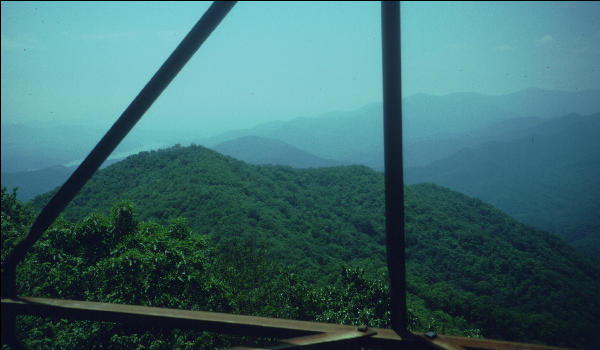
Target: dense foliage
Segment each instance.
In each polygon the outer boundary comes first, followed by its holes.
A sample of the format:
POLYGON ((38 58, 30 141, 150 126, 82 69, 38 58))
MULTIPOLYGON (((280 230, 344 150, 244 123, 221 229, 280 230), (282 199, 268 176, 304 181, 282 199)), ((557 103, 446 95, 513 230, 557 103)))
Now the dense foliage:
MULTIPOLYGON (((265 259, 252 241, 231 239, 216 252, 210 245, 206 236, 193 233, 183 218, 174 220, 167 226, 136 220, 130 203, 122 202, 113 207, 109 217, 94 213, 75 224, 63 219, 56 222, 35 245, 18 270, 18 295, 24 295, 163 307, 224 312, 349 324, 389 327, 389 289, 382 281, 367 279, 361 269, 339 268, 340 281, 338 285, 317 288, 308 284, 297 274, 265 259)), ((68 349, 92 348, 185 349, 212 348, 258 341, 252 339, 181 330, 153 329, 139 333, 139 329, 108 322, 102 322, 44 319, 28 316, 18 316, 18 338, 28 347, 39 349, 55 348, 68 349)), ((434 312, 428 309, 422 299, 409 294, 410 324, 415 331, 433 329, 461 335, 478 335, 478 330, 470 328, 464 319, 453 317, 441 311, 434 312)), ((31 223, 31 210, 3 188, 2 192, 3 256, 31 223)))
MULTIPOLYGON (((563 95, 533 89, 502 98, 488 98, 471 94, 461 94, 438 97, 421 95, 408 98, 404 103, 404 144, 403 156, 406 184, 432 182, 481 199, 501 209, 519 221, 543 230, 559 235, 581 251, 600 260, 600 198, 600 118, 598 102, 591 103, 586 107, 563 95), (590 115, 567 114, 582 108, 594 113, 590 115), (545 113, 537 114, 522 113, 527 109, 545 113), (529 108, 523 105, 523 101, 536 102, 529 108), (530 100, 524 96, 536 96, 530 100), (535 115, 544 118, 529 117, 535 115)), ((356 111, 314 119, 304 118, 286 122, 265 124, 256 128, 225 133, 221 138, 227 140, 215 149, 220 152, 251 163, 289 165, 296 167, 306 167, 306 161, 299 150, 347 164, 361 164, 383 171, 383 138, 381 120, 381 105, 370 105, 356 111), (295 152, 289 149, 290 145, 297 147, 295 152), (267 137, 279 140, 267 142, 267 137)), ((600 101, 597 91, 588 95, 589 100, 600 101)))
MULTIPOLYGON (((194 231, 211 236, 216 244, 226 237, 250 237, 268 247, 270 257, 287 265, 295 265, 314 281, 327 282, 332 275, 337 275, 337 267, 341 262, 364 261, 363 269, 375 272, 385 258, 383 224, 383 178, 364 166, 298 170, 279 166, 252 166, 201 147, 176 148, 166 151, 141 153, 98 173, 67 208, 65 215, 68 219, 79 220, 95 210, 107 212, 116 201, 123 199, 132 200, 142 219, 152 219, 164 225, 172 218, 185 217, 194 231)), ((33 202, 39 209, 48 195, 33 202)))
MULTIPOLYGON (((341 265, 365 271, 361 278, 385 295, 385 266, 383 216, 383 175, 361 166, 301 170, 278 166, 252 166, 200 147, 192 146, 138 154, 99 172, 84 188, 64 214, 71 220, 81 220, 94 211, 108 212, 113 204, 120 200, 132 200, 142 220, 153 220, 164 226, 177 217, 186 217, 192 231, 210 238, 218 252, 226 252, 232 240, 249 245, 267 259, 286 267, 285 273, 273 272, 269 276, 294 276, 303 283, 282 282, 278 290, 298 286, 298 299, 275 296, 264 298, 267 288, 259 285, 237 305, 241 313, 256 310, 251 300, 282 301, 277 306, 260 310, 267 313, 284 310, 291 304, 289 317, 347 322, 339 313, 360 312, 358 305, 371 305, 358 296, 354 304, 339 304, 355 300, 350 297, 338 298, 347 285, 363 286, 339 273, 341 265), (327 290, 338 297, 329 298, 319 294, 327 290), (309 288, 305 281, 317 283, 309 288)), ((406 209, 408 288, 413 322, 416 329, 434 328, 446 333, 478 332, 487 337, 565 345, 591 346, 594 334, 598 331, 600 303, 600 269, 596 263, 578 253, 559 238, 523 225, 483 202, 434 185, 415 185, 406 188, 406 209)), ((228 269, 231 263, 240 265, 241 257, 216 262, 222 276, 231 275, 231 288, 243 289, 248 287, 237 282, 252 272, 235 275, 246 266, 228 269)), ((385 315, 377 316, 363 313, 369 324, 385 324, 385 315)), ((34 201, 38 208, 49 199, 48 195, 34 201)), ((269 270, 259 266, 256 273, 269 270)))

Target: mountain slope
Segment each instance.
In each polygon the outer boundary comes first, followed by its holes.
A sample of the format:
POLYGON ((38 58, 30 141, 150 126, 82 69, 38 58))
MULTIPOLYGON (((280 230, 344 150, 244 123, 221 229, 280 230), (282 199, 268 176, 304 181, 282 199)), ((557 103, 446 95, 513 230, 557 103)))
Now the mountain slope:
POLYGON ((502 106, 525 116, 559 117, 570 113, 587 114, 591 114, 599 112, 600 108, 600 90, 572 91, 560 91, 546 90, 532 87, 513 93, 494 97, 492 103, 497 106, 502 106))
MULTIPOLYGON (((406 183, 433 182, 482 199, 496 206, 522 222, 559 234, 569 241, 583 240, 594 244, 600 237, 600 225, 598 219, 600 212, 600 136, 600 114, 587 116, 571 115, 560 118, 548 120, 521 134, 521 138, 505 142, 490 142, 478 147, 464 149, 451 156, 424 167, 406 169, 406 183)), ((586 248, 596 257, 600 259, 600 245, 586 248)))
POLYGON ((519 117, 493 122, 483 127, 475 128, 467 133, 457 134, 445 133, 447 134, 440 134, 435 137, 409 143, 405 143, 404 158, 404 163, 406 167, 415 167, 428 165, 434 161, 440 160, 466 148, 476 147, 482 144, 493 141, 508 141, 529 136, 535 127, 547 121, 549 119, 536 117, 519 117))
POLYGON ((322 167, 341 165, 338 162, 321 158, 292 146, 284 142, 278 140, 254 136, 246 136, 223 142, 211 148, 222 154, 227 155, 251 164, 262 164, 285 165, 291 166, 297 168, 322 167))
MULTIPOLYGON (((383 175, 367 168, 358 166, 314 169, 296 169, 278 166, 252 166, 198 146, 140 153, 99 172, 67 208, 66 217, 80 218, 95 210, 108 210, 115 201, 124 199, 133 201, 142 218, 164 222, 179 216, 185 216, 196 233, 208 234, 217 242, 233 237, 245 237, 255 242, 273 259, 294 267, 307 278, 330 284, 340 263, 364 267, 372 276, 385 271, 383 200, 383 175)), ((407 262, 409 291, 424 299, 430 308, 443 310, 454 316, 461 317, 481 328, 485 336, 517 340, 538 341, 554 344, 590 345, 600 320, 597 312, 600 308, 600 267, 554 236, 523 225, 483 202, 434 185, 407 186, 406 194, 407 262)), ((35 199, 38 208, 48 199, 48 195, 35 199)))
POLYGON ((201 143, 210 146, 229 140, 249 135, 269 138, 279 140, 307 152, 322 158, 336 160, 344 163, 361 164, 377 167, 383 164, 383 156, 381 108, 381 104, 370 104, 356 111, 348 112, 330 113, 320 118, 299 118, 285 122, 272 122, 260 125, 252 129, 231 131, 201 143))

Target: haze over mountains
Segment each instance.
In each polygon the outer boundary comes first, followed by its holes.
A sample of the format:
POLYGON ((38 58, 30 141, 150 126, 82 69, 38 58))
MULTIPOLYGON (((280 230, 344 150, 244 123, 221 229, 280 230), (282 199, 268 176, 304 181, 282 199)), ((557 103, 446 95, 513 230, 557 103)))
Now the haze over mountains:
MULTIPOLYGON (((518 93, 502 96, 490 96, 468 93, 441 96, 417 95, 404 100, 405 136, 404 164, 407 183, 432 182, 481 198, 528 224, 558 234, 591 256, 600 258, 600 143, 600 90, 573 93, 528 89, 518 93)), ((357 111, 325 115, 320 118, 300 118, 292 121, 264 124, 252 129, 228 132, 206 143, 250 135, 274 138, 316 155, 350 164, 363 164, 378 170, 383 170, 381 104, 371 104, 357 111)), ((246 143, 243 154, 231 149, 227 153, 244 161, 252 146, 246 143)))
POLYGON ((500 208, 521 222, 558 234, 583 251, 600 259, 600 113, 587 116, 573 115, 547 120, 527 129, 515 130, 513 137, 498 141, 490 141, 474 147, 465 148, 454 154, 423 167, 405 169, 405 183, 432 182, 479 198, 500 208))
MULTIPOLYGON (((28 201, 36 196, 47 192, 64 183, 76 169, 78 165, 65 166, 61 165, 57 165, 37 170, 12 172, 1 172, 2 185, 10 189, 18 188, 17 197, 20 201, 28 201)), ((123 159, 109 159, 100 167, 102 169, 123 159)))
MULTIPOLYGON (((46 123, 41 122, 34 125, 15 123, 1 123, 1 160, 2 172, 9 173, 40 170, 46 168, 61 165, 68 167, 79 164, 89 153, 96 144, 107 131, 110 125, 101 126, 92 122, 86 124, 85 122, 70 124, 58 123, 50 120, 46 123)), ((198 133, 193 133, 194 138, 190 136, 190 130, 179 130, 173 133, 171 130, 147 128, 143 126, 135 129, 126 137, 111 156, 112 159, 119 158, 145 150, 167 147, 177 143, 185 143, 197 137, 198 133)))
MULTIPOLYGON (((404 99, 404 163, 407 183, 434 182, 485 200, 526 223, 562 236, 590 255, 600 257, 600 235, 597 223, 600 216, 598 192, 600 172, 598 151, 600 98, 600 90, 573 92, 550 91, 532 88, 502 96, 492 96, 473 93, 459 93, 441 96, 418 94, 404 99)), ((330 113, 317 118, 298 118, 290 121, 261 124, 251 129, 230 131, 198 142, 223 153, 253 164, 278 164, 301 168, 349 164, 361 164, 383 171, 382 108, 380 103, 373 103, 355 111, 330 113)), ((27 188, 40 188, 30 176, 2 173, 3 180, 16 178, 20 183, 10 183, 19 186, 28 197, 37 194, 27 188)), ((146 133, 146 138, 134 138, 121 149, 133 149, 145 140, 164 140, 166 136, 156 137, 146 133)), ((3 126, 3 167, 9 167, 19 152, 5 158, 5 142, 16 142, 19 137, 5 138, 3 126)), ((182 140, 189 140, 190 131, 186 130, 182 140)), ((173 140, 178 135, 168 135, 173 140)))
MULTIPOLYGON (((492 126, 495 123, 523 117, 537 117, 544 118, 559 117, 569 113, 589 114, 600 112, 600 90, 593 90, 582 92, 559 92, 531 88, 512 94, 500 96, 494 96, 471 93, 458 93, 441 96, 419 94, 404 99, 403 107, 405 155, 405 167, 420 166, 442 158, 470 145, 480 143, 482 135, 471 139, 470 134, 476 130, 492 126)), ((279 140, 320 157, 346 162, 363 164, 379 170, 383 170, 383 134, 382 107, 381 103, 373 103, 355 111, 330 113, 317 118, 299 118, 286 122, 274 122, 262 124, 252 129, 230 131, 200 142, 205 145, 212 146, 225 141, 248 135, 260 136, 279 140)), ((498 136, 491 133, 486 139, 492 139, 498 136)))
MULTIPOLYGON (((232 238, 250 239, 266 249, 269 258, 280 260, 319 283, 330 283, 339 264, 363 267, 371 276, 383 271, 385 264, 383 204, 381 105, 373 103, 357 111, 264 124, 248 130, 232 131, 205 141, 230 158, 200 146, 180 147, 136 154, 97 173, 66 209, 65 217, 77 221, 93 211, 107 211, 118 200, 132 200, 141 218, 165 223, 176 217, 186 217, 194 232, 206 234, 218 242, 232 238), (234 158, 257 164, 281 164, 285 166, 247 164, 234 158), (360 163, 367 166, 334 166, 360 163)), ((600 131, 600 108, 593 107, 599 91, 576 94, 526 90, 511 97, 496 98, 474 94, 458 94, 439 97, 419 95, 406 99, 405 182, 435 182, 487 201, 525 223, 561 236, 589 256, 599 257, 600 131), (576 113, 544 115, 528 115, 493 104, 501 100, 513 107, 535 98, 539 101, 557 100, 576 113)), ((406 187, 407 252, 410 293, 427 308, 445 313, 491 337, 593 347, 597 320, 598 262, 583 255, 558 237, 522 224, 483 201, 431 184, 416 184, 406 187)), ((53 193, 48 193, 32 201, 39 210, 53 193)))
MULTIPOLYGON (((570 113, 587 114, 597 113, 600 109, 600 89, 578 92, 561 92, 530 88, 513 94, 494 96, 472 93, 458 93, 440 96, 418 94, 404 99, 405 137, 405 167, 425 165, 481 140, 470 141, 468 135, 474 130, 488 127, 496 122, 522 117, 538 117, 542 118, 559 117, 570 113)), ((326 159, 364 164, 377 169, 382 169, 382 134, 381 103, 373 103, 355 111, 329 113, 317 118, 299 118, 285 122, 270 122, 251 129, 230 131, 210 138, 199 138, 200 130, 148 129, 143 126, 136 126, 115 152, 125 155, 138 151, 194 142, 211 147, 223 142, 242 136, 260 136, 282 141, 301 150, 326 159)), ((84 158, 107 129, 94 124, 64 125, 50 122, 31 125, 2 123, 2 172, 11 172, 37 170, 58 165, 66 165, 84 158)))
POLYGON ((211 148, 222 154, 228 155, 252 164, 268 164, 287 165, 298 168, 325 167, 341 165, 340 162, 324 159, 299 149, 279 140, 255 136, 245 136, 231 140, 226 141, 211 148))

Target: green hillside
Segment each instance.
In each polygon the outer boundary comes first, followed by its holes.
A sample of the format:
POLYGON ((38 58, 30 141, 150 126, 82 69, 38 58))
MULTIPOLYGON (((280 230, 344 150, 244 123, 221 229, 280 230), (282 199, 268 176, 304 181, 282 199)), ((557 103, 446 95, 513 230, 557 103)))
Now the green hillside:
POLYGON ((485 143, 477 147, 467 148, 448 157, 421 168, 407 168, 405 179, 407 183, 432 182, 481 199, 500 208, 521 222, 555 233, 600 261, 600 178, 600 113, 588 116, 570 115, 546 121, 525 132, 517 139, 485 143))
MULTIPOLYGON (((385 269, 383 189, 383 175, 366 167, 358 166, 315 169, 297 169, 279 166, 252 166, 198 146, 140 153, 101 171, 90 181, 67 209, 64 217, 78 221, 94 211, 108 212, 114 203, 121 200, 131 200, 141 219, 165 224, 177 217, 184 216, 194 232, 209 236, 215 246, 233 240, 252 241, 255 248, 269 259, 299 272, 302 278, 322 286, 344 283, 339 273, 341 264, 365 269, 367 279, 382 280, 385 269)), ((479 329, 485 337, 591 347, 600 322, 600 269, 597 264, 579 253, 555 236, 522 225, 491 206, 453 191, 433 185, 422 184, 406 187, 406 204, 408 279, 409 293, 422 302, 422 307, 466 320, 466 325, 479 329)), ((46 195, 33 201, 39 209, 50 195, 46 195)))
MULTIPOLYGON (((357 325, 366 324, 372 327, 390 327, 390 292, 385 280, 367 278, 362 269, 342 267, 335 273, 341 277, 338 283, 320 287, 308 284, 294 269, 277 264, 250 240, 231 239, 217 247, 210 244, 207 236, 194 233, 183 219, 177 219, 164 226, 151 222, 140 222, 130 204, 122 202, 111 208, 110 215, 92 214, 75 223, 62 219, 57 221, 32 248, 17 269, 17 291, 20 295, 175 308, 190 310, 204 310, 240 314, 357 325)), ((212 349, 244 344, 264 343, 266 339, 259 339, 177 329, 171 330, 156 328, 142 330, 118 323, 18 316, 17 321, 17 338, 26 348, 37 349, 57 348, 62 349, 212 349)), ((480 337, 481 331, 461 317, 452 316, 440 310, 432 310, 421 297, 409 292, 407 296, 409 330, 416 331, 434 330, 447 334, 480 337)), ((2 259, 27 231, 33 220, 32 209, 2 188, 2 259)))

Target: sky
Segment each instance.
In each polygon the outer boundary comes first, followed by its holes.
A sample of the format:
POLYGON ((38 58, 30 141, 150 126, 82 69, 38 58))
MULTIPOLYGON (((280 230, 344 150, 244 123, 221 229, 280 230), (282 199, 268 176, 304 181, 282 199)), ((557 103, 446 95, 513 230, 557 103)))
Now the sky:
MULTIPOLYGON (((380 9, 378 2, 239 2, 143 118, 138 127, 165 129, 192 128, 201 136, 209 136, 231 129, 247 128, 266 121, 318 116, 327 112, 353 110, 382 99, 380 9)), ((114 122, 209 6, 207 2, 2 2, 1 7, 1 123, 21 123, 35 125, 46 123, 91 123, 104 129, 114 122)), ((600 89, 600 2, 483 2, 432 3, 402 3, 402 40, 403 96, 421 93, 440 95, 465 91, 496 95, 514 92, 530 87, 568 91, 600 89)))

